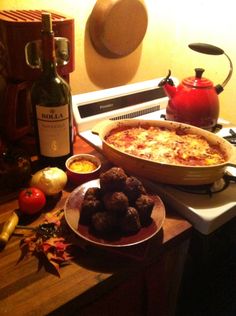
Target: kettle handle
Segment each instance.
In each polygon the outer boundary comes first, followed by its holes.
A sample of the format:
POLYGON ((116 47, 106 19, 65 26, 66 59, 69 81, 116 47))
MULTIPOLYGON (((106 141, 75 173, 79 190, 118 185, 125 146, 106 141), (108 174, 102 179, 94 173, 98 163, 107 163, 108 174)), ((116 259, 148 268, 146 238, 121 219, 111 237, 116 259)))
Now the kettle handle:
POLYGON ((223 91, 224 86, 227 84, 231 77, 233 72, 233 65, 231 60, 227 54, 220 48, 216 46, 204 43, 193 43, 188 45, 189 48, 197 52, 206 54, 215 55, 220 55, 224 54, 227 58, 229 61, 230 65, 230 69, 228 74, 226 78, 222 84, 216 86, 216 91, 218 94, 223 91))
POLYGON ((189 47, 190 48, 195 51, 206 54, 215 55, 220 55, 224 54, 224 51, 220 48, 216 46, 204 43, 193 43, 188 45, 189 47))

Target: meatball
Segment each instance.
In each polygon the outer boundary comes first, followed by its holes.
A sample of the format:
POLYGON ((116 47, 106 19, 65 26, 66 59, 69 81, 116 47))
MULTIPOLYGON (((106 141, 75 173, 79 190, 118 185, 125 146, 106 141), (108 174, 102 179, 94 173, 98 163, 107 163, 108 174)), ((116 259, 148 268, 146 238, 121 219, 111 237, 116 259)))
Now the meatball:
POLYGON ((88 188, 86 192, 85 191, 84 199, 91 199, 100 200, 101 196, 101 189, 98 187, 90 187, 92 188, 88 188))
POLYGON ((91 225, 95 232, 102 234, 110 233, 112 230, 114 226, 114 219, 112 216, 112 215, 107 212, 97 212, 92 216, 91 225))
POLYGON ((122 168, 116 167, 114 167, 103 173, 101 173, 100 178, 100 185, 102 190, 105 191, 122 191, 125 185, 125 183, 127 176, 122 168))
POLYGON ((127 177, 124 191, 127 196, 129 200, 130 204, 133 204, 136 200, 141 194, 146 194, 146 191, 141 181, 135 177, 133 176, 129 176, 131 177, 127 177))
POLYGON ((122 216, 125 212, 129 205, 128 199, 126 195, 122 192, 109 192, 105 194, 103 199, 104 205, 106 210, 118 216, 122 216))
POLYGON ((102 204, 100 200, 92 199, 84 199, 81 205, 79 223, 83 225, 90 225, 92 217, 92 215, 101 210, 102 204))
POLYGON ((92 233, 103 238, 113 238, 122 235, 131 235, 137 233, 143 226, 147 226, 151 221, 151 215, 154 204, 154 200, 148 196, 146 191, 141 181, 136 177, 127 175, 123 169, 119 167, 114 167, 100 174, 100 187, 94 187, 88 188, 84 195, 84 198, 81 204, 79 224, 88 226, 92 233))
POLYGON ((132 234, 136 233, 141 229, 141 225, 139 215, 137 211, 134 207, 128 207, 128 208, 125 214, 121 219, 120 225, 123 232, 123 233, 128 234, 132 234))
POLYGON ((150 223, 151 218, 151 214, 154 206, 154 202, 152 198, 147 195, 142 194, 136 201, 135 206, 138 212, 140 219, 141 224, 142 226, 146 226, 149 222, 150 223))

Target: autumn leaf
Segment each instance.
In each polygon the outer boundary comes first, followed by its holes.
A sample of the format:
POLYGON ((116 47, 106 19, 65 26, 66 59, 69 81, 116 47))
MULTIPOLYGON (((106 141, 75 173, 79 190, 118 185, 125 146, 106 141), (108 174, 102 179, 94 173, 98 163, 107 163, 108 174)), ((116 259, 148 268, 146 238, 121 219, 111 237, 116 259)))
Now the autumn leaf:
POLYGON ((53 223, 58 226, 60 226, 61 222, 61 218, 62 219, 64 215, 64 211, 62 210, 57 210, 53 212, 49 212, 45 214, 45 221, 49 223, 53 223))
POLYGON ((64 237, 60 235, 61 231, 57 228, 61 226, 61 220, 65 213, 61 210, 45 214, 45 220, 32 235, 27 237, 23 239, 20 246, 23 251, 27 254, 34 255, 38 257, 37 254, 43 254, 48 261, 56 270, 59 275, 59 269, 62 264, 67 263, 72 259, 72 257, 69 252, 70 243, 67 243, 64 237))

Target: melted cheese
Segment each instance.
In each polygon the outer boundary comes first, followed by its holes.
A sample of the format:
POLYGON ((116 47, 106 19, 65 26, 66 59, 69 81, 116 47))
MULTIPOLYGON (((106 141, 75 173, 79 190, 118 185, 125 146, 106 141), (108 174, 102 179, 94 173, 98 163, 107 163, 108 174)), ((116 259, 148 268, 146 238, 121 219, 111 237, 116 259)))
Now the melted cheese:
POLYGON ((187 133, 183 134, 183 132, 179 133, 175 130, 170 130, 165 128, 151 127, 147 128, 141 127, 135 127, 133 128, 126 128, 122 130, 113 130, 106 138, 106 140, 109 144, 123 152, 154 161, 163 163, 196 166, 206 166, 218 164, 225 162, 226 158, 225 155, 218 146, 210 145, 204 136, 187 133))

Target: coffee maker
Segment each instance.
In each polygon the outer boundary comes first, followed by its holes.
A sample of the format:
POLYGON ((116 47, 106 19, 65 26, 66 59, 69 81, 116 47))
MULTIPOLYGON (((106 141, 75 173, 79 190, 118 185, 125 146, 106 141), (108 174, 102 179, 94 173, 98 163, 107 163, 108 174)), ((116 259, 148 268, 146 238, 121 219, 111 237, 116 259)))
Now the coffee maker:
MULTIPOLYGON (((5 10, 0 12, 0 108, 0 127, 1 133, 7 141, 14 142, 25 142, 27 148, 27 141, 31 147, 32 137, 31 108, 30 91, 33 81, 40 75, 41 23, 42 10, 5 10)), ((74 69, 75 64, 74 59, 74 21, 73 19, 55 11, 47 11, 51 13, 54 33, 55 35, 56 57, 58 72, 68 83, 70 74, 74 69)))

